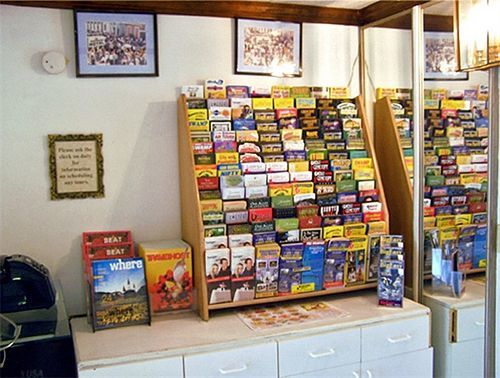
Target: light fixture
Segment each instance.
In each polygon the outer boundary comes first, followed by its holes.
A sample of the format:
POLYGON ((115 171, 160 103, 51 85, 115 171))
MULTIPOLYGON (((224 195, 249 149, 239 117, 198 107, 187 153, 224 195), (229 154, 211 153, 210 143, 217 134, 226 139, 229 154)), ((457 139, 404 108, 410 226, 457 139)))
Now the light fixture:
POLYGON ((297 69, 296 65, 290 62, 291 63, 287 63, 279 62, 276 58, 271 62, 270 66, 271 72, 271 76, 281 78, 287 77, 291 77, 295 76, 294 73, 297 69))
POLYGON ((500 22, 497 20, 500 15, 500 0, 455 0, 454 17, 454 23, 457 61, 459 70, 464 71, 470 71, 480 69, 484 69, 500 65, 500 22))

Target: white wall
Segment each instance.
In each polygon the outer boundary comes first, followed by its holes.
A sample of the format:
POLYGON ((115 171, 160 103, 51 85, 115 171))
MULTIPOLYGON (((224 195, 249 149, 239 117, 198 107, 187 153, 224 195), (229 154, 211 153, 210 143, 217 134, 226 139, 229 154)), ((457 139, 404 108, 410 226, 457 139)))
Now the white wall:
MULTIPOLYGON (((0 5, 0 126, 1 181, 0 202, 0 248, 2 254, 24 253, 48 266, 53 276, 61 280, 69 314, 84 313, 81 266, 80 237, 84 230, 131 229, 135 241, 180 237, 180 218, 177 158, 176 101, 182 84, 200 83, 207 78, 224 78, 228 83, 264 85, 269 86, 273 84, 346 86, 357 54, 357 27, 308 24, 303 25, 303 77, 284 80, 257 76, 233 75, 234 57, 234 27, 232 19, 167 16, 158 16, 159 64, 160 78, 75 78, 73 19, 71 11, 30 8, 0 5), (105 199, 93 199, 50 201, 49 186, 47 135, 53 133, 103 133, 105 199), (66 71, 59 75, 49 75, 42 70, 40 62, 43 53, 52 50, 61 51, 70 61, 66 71)), ((350 92, 354 96, 358 94, 357 65, 350 92)))

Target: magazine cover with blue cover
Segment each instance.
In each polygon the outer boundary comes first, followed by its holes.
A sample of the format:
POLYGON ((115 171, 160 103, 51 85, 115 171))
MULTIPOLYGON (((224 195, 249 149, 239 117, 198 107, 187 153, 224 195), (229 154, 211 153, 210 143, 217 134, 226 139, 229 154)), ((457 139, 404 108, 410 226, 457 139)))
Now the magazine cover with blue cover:
POLYGON ((404 287, 404 262, 399 260, 384 259, 380 261, 378 284, 378 289, 379 305, 382 305, 392 307, 402 307, 403 303, 404 287))
POLYGON ((122 259, 96 260, 92 262, 92 273, 93 277, 92 300, 93 326, 94 330, 104 329, 139 324, 150 323, 150 312, 145 277, 144 264, 142 258, 129 258, 122 259))

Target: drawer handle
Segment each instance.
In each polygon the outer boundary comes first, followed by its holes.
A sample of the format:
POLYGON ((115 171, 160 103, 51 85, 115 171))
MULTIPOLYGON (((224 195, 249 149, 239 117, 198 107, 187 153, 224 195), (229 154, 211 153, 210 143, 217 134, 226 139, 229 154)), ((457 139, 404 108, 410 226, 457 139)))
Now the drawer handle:
POLYGON ((222 374, 231 374, 240 372, 244 371, 248 369, 248 365, 246 364, 245 363, 242 367, 231 369, 227 369, 219 368, 219 372, 222 374))
POLYGON ((372 378, 373 376, 372 372, 370 370, 366 370, 366 371, 368 378, 372 378))
POLYGON ((485 322, 483 321, 475 321, 475 325, 480 326, 481 326, 481 327, 485 325, 485 322))
POLYGON ((352 373, 354 377, 355 378, 360 378, 360 376, 357 372, 353 371, 352 373))
POLYGON ((321 353, 319 353, 309 352, 309 356, 312 358, 319 358, 328 356, 333 355, 335 354, 335 350, 332 348, 331 347, 328 351, 321 353))
POLYGON ((404 342, 409 340, 413 337, 409 334, 405 334, 407 335, 397 338, 393 338, 389 337, 387 340, 391 343, 395 344, 396 343, 404 342))

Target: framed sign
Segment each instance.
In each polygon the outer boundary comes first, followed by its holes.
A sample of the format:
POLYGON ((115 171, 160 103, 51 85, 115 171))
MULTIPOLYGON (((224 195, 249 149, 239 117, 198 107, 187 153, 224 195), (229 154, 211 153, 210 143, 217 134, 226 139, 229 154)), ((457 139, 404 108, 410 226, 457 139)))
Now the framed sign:
POLYGON ((147 13, 123 13, 74 11, 76 50, 76 76, 81 77, 128 76, 158 76, 157 36, 156 15, 147 13))
POLYGON ((246 19, 236 19, 236 62, 235 72, 238 74, 251 74, 277 76, 302 76, 301 62, 302 58, 302 24, 276 21, 266 21, 246 19))
POLYGON ((70 198, 104 198, 103 172, 104 174, 102 148, 103 141, 102 134, 92 134, 88 135, 74 134, 69 135, 48 135, 49 153, 49 159, 51 186, 51 200, 70 198))
POLYGON ((468 73, 464 72, 457 72, 457 64, 455 54, 454 36, 452 32, 424 32, 425 48, 425 67, 424 80, 468 80, 468 73))

